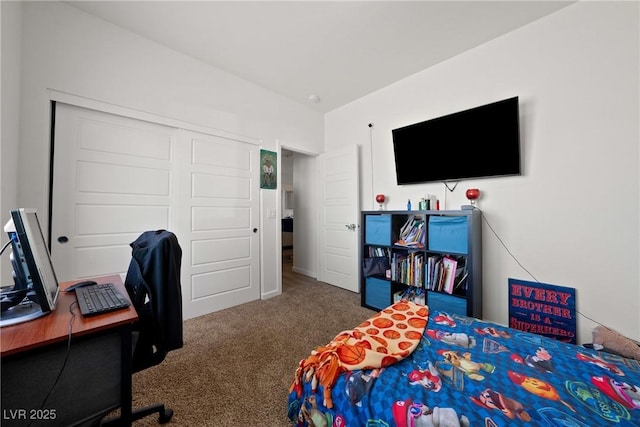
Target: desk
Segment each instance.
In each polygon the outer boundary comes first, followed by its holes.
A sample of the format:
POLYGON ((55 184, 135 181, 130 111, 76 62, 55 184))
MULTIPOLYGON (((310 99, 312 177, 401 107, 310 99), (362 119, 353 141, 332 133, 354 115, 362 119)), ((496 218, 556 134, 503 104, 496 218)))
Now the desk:
MULTIPOLYGON (((75 294, 62 292, 76 281, 61 283, 56 309, 45 316, 19 324, 0 328, 1 357, 2 404, 1 425, 6 426, 62 426, 87 425, 105 415, 114 408, 121 407, 122 425, 131 425, 131 327, 139 319, 133 307, 87 318, 83 317, 77 306, 75 294), (69 330, 71 326, 71 339, 69 345, 69 330), (60 374, 55 387, 51 388, 60 374)), ((99 283, 114 282, 125 296, 128 296, 119 274, 92 279, 99 283)))

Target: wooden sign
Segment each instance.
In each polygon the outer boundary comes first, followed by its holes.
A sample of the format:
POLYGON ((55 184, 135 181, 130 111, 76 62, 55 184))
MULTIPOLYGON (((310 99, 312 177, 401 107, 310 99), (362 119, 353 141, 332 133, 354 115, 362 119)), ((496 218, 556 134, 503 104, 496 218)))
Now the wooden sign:
POLYGON ((565 342, 576 344, 575 289, 566 287, 536 282, 525 281, 509 278, 509 326, 515 329, 533 333, 565 342))

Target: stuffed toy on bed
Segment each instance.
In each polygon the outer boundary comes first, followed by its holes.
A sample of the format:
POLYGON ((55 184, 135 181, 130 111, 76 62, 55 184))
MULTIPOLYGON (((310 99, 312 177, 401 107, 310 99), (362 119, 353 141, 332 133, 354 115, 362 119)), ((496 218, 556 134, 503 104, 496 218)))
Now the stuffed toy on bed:
POLYGON ((630 339, 625 337, 617 332, 602 326, 598 326, 592 330, 592 334, 594 347, 597 350, 612 351, 624 357, 640 360, 640 345, 630 339))

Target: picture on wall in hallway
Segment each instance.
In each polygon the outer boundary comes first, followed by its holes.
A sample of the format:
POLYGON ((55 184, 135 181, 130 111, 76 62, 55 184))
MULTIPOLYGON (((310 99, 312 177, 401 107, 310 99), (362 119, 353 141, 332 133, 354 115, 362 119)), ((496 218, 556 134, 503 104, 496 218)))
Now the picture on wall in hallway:
POLYGON ((261 150, 260 156, 261 174, 261 183, 260 188, 267 189, 277 189, 277 154, 278 153, 266 150, 261 150))

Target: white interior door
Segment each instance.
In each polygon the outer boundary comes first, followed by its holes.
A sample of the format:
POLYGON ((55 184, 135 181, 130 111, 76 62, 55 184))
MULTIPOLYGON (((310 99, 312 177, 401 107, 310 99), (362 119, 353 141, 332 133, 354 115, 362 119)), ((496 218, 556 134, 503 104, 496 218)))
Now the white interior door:
POLYGON ((354 146, 326 153, 318 156, 318 163, 319 201, 318 205, 320 233, 319 242, 318 280, 355 292, 359 292, 359 241, 360 231, 359 220, 360 216, 359 201, 359 167, 358 154, 359 146, 354 146))
POLYGON ((257 146, 239 141, 181 130, 177 128, 73 106, 57 103, 56 110, 52 207, 52 257, 60 281, 118 273, 124 278, 131 258, 130 243, 146 230, 165 229, 175 232, 183 251, 181 278, 183 299, 183 316, 189 318, 260 298, 259 265, 259 233, 252 230, 258 225, 259 154, 257 146))
POLYGON ((221 137, 180 130, 180 175, 178 193, 180 212, 184 213, 179 222, 180 234, 191 244, 183 247, 183 265, 188 264, 189 276, 183 282, 183 298, 193 317, 260 298, 259 249, 259 148, 255 145, 221 137))

